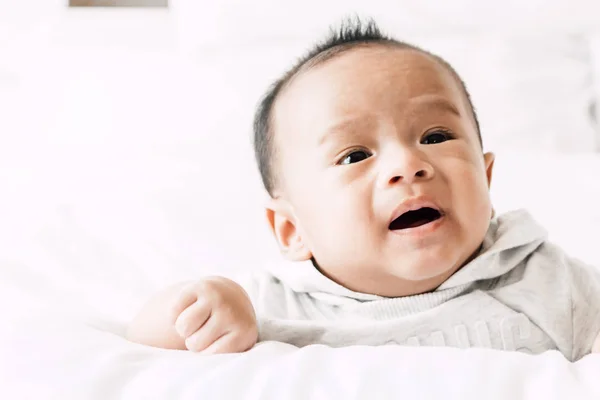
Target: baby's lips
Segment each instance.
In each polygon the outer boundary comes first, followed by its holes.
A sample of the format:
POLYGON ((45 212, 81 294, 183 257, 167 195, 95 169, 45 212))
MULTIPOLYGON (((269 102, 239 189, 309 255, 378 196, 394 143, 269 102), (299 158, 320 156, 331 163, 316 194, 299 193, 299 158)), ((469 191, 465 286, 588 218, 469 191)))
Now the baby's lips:
POLYGON ((421 196, 417 196, 403 200, 396 208, 392 214, 388 226, 396 219, 405 213, 411 211, 426 207, 434 209, 438 211, 442 215, 444 214, 440 207, 432 199, 427 196, 419 195, 421 196))

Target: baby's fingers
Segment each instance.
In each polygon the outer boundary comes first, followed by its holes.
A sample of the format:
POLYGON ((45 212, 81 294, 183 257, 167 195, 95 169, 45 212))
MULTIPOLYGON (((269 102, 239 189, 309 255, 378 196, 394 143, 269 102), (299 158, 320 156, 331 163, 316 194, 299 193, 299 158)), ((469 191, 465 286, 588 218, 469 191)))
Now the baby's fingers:
POLYGON ((181 288, 179 292, 175 297, 173 302, 171 306, 171 313, 173 321, 177 319, 181 313, 193 304, 198 300, 198 296, 197 292, 191 289, 192 284, 188 284, 188 285, 181 288))
POLYGON ((213 314, 202 326, 202 327, 195 332, 185 340, 185 344, 188 350, 197 352, 202 351, 208 347, 225 333, 227 333, 222 325, 213 314))
POLYGON ((204 350, 203 349, 202 354, 210 355, 217 354, 232 353, 236 353, 243 352, 250 349, 255 343, 231 332, 229 332, 219 338, 204 350))
POLYGON ((211 313, 211 308, 205 301, 198 300, 183 311, 177 318, 175 322, 175 328, 178 334, 183 338, 187 338, 195 332, 202 328, 210 317, 211 313))

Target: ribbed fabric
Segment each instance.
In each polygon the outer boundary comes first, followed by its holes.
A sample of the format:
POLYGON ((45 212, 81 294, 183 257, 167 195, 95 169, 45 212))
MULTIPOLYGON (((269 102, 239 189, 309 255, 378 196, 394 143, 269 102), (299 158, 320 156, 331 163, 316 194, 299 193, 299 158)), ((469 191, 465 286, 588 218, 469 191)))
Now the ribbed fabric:
POLYGON ((298 346, 321 344, 332 346, 400 344, 414 346, 480 347, 537 354, 549 350, 560 350, 568 360, 576 360, 589 353, 594 340, 600 331, 600 271, 567 256, 561 249, 548 242, 546 232, 523 210, 502 215, 491 222, 479 255, 431 293, 399 298, 387 298, 352 291, 328 279, 309 263, 303 266, 279 264, 247 279, 237 279, 248 292, 254 304, 259 322, 259 340, 284 342, 298 346))

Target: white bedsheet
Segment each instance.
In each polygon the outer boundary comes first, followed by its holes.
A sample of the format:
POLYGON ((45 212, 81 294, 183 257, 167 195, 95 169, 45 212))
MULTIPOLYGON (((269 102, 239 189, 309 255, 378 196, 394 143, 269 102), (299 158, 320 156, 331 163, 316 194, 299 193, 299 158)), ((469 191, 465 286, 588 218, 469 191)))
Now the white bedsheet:
POLYGON ((403 398, 434 399, 600 399, 600 356, 591 356, 571 365, 556 351, 534 357, 522 354, 484 350, 459 350, 447 348, 404 348, 399 346, 332 348, 314 346, 298 349, 281 343, 265 343, 242 355, 203 356, 189 352, 158 350, 128 343, 99 326, 45 318, 36 318, 28 324, 19 326, 20 332, 2 347, 3 373, 4 382, 0 390, 3 399, 264 399, 380 399, 403 398))
MULTIPOLYGON (((279 343, 263 343, 246 354, 205 357, 193 353, 153 349, 127 342, 120 336, 128 319, 154 290, 176 280, 216 271, 209 268, 191 268, 199 261, 221 266, 235 261, 239 255, 202 248, 208 253, 188 260, 171 256, 181 249, 172 243, 202 237, 183 216, 181 221, 159 219, 175 215, 160 207, 175 209, 181 204, 167 202, 179 189, 193 196, 184 186, 170 185, 155 193, 155 203, 140 204, 123 196, 120 207, 96 208, 84 203, 89 197, 72 195, 74 202, 68 206, 32 197, 26 221, 8 197, 1 198, 0 263, 0 399, 198 399, 202 398, 265 399, 373 398, 548 399, 600 399, 600 356, 592 355, 572 365, 555 351, 538 356, 474 349, 466 351, 445 348, 357 347, 337 349, 315 346, 299 349, 279 343)), ((499 154, 492 194, 498 212, 517 207, 527 207, 549 230, 552 238, 583 260, 600 266, 598 225, 600 221, 600 156, 576 156, 522 155, 499 154)), ((258 232, 249 246, 257 246, 264 238, 258 232)), ((197 231, 205 231, 207 226, 196 226, 197 231)), ((121 187, 120 194, 132 194, 121 187)))

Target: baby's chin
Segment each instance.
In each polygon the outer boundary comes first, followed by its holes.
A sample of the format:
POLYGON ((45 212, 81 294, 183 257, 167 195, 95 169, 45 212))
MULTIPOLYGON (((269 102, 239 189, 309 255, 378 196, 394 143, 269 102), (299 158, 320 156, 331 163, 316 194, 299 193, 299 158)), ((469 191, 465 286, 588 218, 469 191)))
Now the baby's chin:
POLYGON ((401 279, 413 282, 418 286, 431 286, 431 290, 435 289, 454 274, 465 262, 459 257, 453 256, 438 257, 432 253, 425 256, 421 256, 415 259, 404 259, 395 266, 391 266, 390 273, 401 279))
POLYGON ((403 260, 404 262, 391 263, 384 265, 379 264, 376 271, 372 269, 368 271, 355 270, 350 275, 348 270, 342 270, 338 276, 329 276, 334 281, 354 291, 388 297, 403 297, 421 294, 433 291, 453 275, 460 268, 461 264, 448 262, 448 259, 442 259, 435 257, 425 258, 421 257, 417 260, 403 260))

